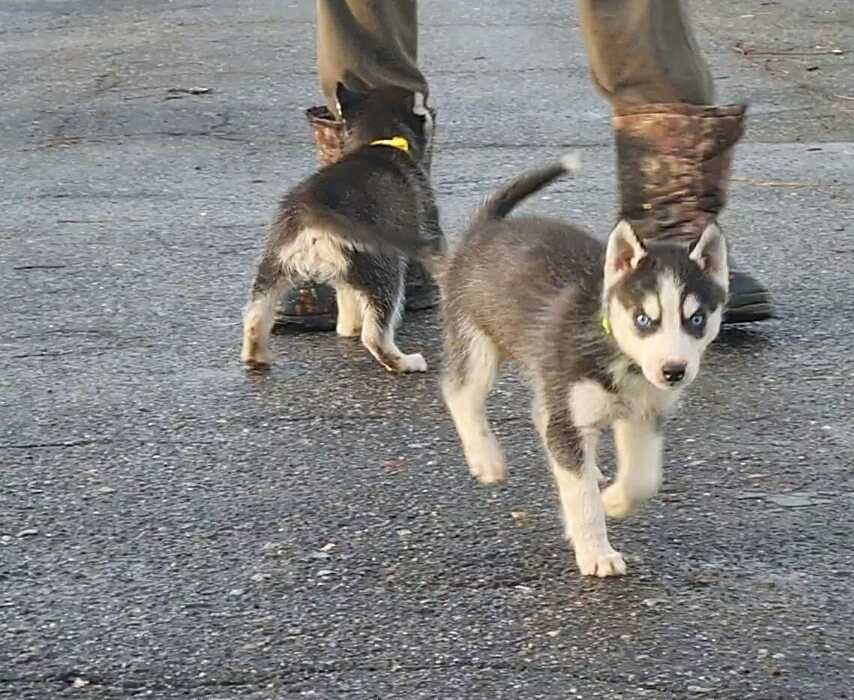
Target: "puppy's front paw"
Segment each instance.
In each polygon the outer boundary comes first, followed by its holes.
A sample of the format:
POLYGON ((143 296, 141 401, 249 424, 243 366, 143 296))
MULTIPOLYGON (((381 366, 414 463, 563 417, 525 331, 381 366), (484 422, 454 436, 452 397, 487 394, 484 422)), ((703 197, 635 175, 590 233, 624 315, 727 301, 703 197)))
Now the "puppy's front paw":
POLYGON ((477 453, 470 455, 468 460, 469 470, 472 476, 485 485, 500 483, 506 481, 506 464, 503 452, 497 442, 489 442, 481 447, 477 453))
POLYGON ((605 510, 608 517, 619 519, 625 518, 635 510, 635 505, 627 496, 624 490, 619 483, 613 483, 602 491, 602 498, 605 510))
POLYGON ((608 547, 607 549, 586 552, 576 551, 576 561, 582 575, 599 577, 601 578, 626 575, 626 564, 620 553, 608 547))
POLYGON ((504 463, 488 462, 484 462, 476 465, 470 465, 470 470, 472 474, 481 484, 488 485, 500 483, 506 481, 506 467, 504 463))
POLYGON ((413 353, 415 354, 402 355, 399 362, 399 371, 407 373, 410 372, 427 372, 427 364, 422 355, 418 353, 413 353))

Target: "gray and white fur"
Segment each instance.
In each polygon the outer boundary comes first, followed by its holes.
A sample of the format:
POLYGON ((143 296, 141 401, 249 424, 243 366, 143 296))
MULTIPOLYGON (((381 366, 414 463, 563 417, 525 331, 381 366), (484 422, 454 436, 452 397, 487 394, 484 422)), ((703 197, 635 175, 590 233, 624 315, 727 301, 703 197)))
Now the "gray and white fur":
POLYGON ((718 333, 728 285, 726 244, 717 225, 710 225, 691 249, 673 244, 640 241, 627 221, 618 222, 605 246, 580 229, 558 219, 529 216, 505 217, 525 198, 576 166, 565 160, 517 178, 491 198, 480 211, 455 252, 442 262, 433 258, 434 268, 439 268, 444 300, 446 368, 442 382, 443 395, 458 431, 471 474, 484 484, 505 480, 505 457, 485 413, 485 403, 502 362, 515 361, 526 371, 535 392, 533 416, 557 484, 567 539, 572 541, 581 574, 602 577, 625 574, 625 559, 609 544, 605 516, 624 517, 657 492, 662 478, 662 416, 696 376, 703 352, 718 333), (613 426, 617 451, 616 480, 601 493, 596 451, 601 429, 613 426))
POLYGON ((344 155, 340 160, 316 172, 285 195, 272 224, 244 314, 242 362, 254 367, 270 365, 269 341, 275 303, 285 288, 300 278, 335 286, 338 310, 337 333, 343 336, 360 336, 363 344, 383 367, 392 372, 427 371, 426 363, 420 354, 403 354, 395 344, 394 334, 402 314, 407 257, 401 251, 419 246, 437 252, 444 250, 445 240, 424 160, 432 133, 432 113, 425 105, 423 95, 398 88, 383 88, 361 93, 337 85, 338 109, 344 124, 344 155), (409 151, 371 142, 404 137, 409 151))

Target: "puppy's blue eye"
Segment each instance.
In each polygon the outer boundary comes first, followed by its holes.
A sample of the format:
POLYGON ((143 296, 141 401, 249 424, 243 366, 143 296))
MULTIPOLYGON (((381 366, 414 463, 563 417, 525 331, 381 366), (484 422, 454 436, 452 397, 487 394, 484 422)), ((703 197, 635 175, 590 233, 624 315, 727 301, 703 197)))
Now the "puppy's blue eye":
POLYGON ((640 329, 648 329, 652 324, 652 320, 646 313, 640 313, 635 316, 635 322, 636 326, 640 329))
POLYGON ((702 312, 698 312, 690 317, 689 322, 693 327, 698 328, 704 324, 706 319, 704 314, 702 312))

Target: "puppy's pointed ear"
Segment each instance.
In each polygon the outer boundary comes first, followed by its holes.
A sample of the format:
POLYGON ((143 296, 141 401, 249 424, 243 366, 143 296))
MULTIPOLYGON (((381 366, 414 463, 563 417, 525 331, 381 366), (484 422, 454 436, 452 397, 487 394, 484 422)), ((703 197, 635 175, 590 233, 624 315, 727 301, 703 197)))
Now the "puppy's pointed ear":
POLYGON ((634 269, 648 253, 630 223, 625 220, 620 220, 609 236, 607 246, 604 276, 606 289, 611 287, 630 271, 634 269))
POLYGON ((336 106, 339 118, 346 120, 360 104, 362 102, 364 95, 357 91, 346 87, 342 82, 338 82, 336 88, 336 106))
POLYGON ((689 256, 703 271, 707 275, 726 290, 728 290, 729 277, 727 245, 724 236, 716 223, 712 222, 705 229, 700 237, 691 247, 689 256))

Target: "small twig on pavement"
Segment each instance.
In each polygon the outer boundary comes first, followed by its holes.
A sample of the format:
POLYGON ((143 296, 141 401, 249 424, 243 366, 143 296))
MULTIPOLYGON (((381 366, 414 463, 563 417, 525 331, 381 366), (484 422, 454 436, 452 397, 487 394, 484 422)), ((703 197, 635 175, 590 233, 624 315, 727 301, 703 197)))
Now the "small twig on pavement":
POLYGON ((737 181, 744 182, 751 185, 759 187, 814 187, 818 186, 818 183, 792 181, 762 181, 744 177, 732 177, 732 181, 737 181))
POLYGON ((192 95, 196 96, 203 95, 208 95, 212 93, 211 88, 203 87, 192 87, 188 88, 171 88, 167 89, 167 100, 172 99, 179 99, 187 95, 192 95))
POLYGON ((757 49, 746 46, 742 41, 737 41, 733 48, 737 52, 743 55, 760 55, 783 56, 810 56, 833 55, 842 55, 846 52, 841 49, 834 49, 811 51, 794 51, 789 49, 779 50, 757 49))

